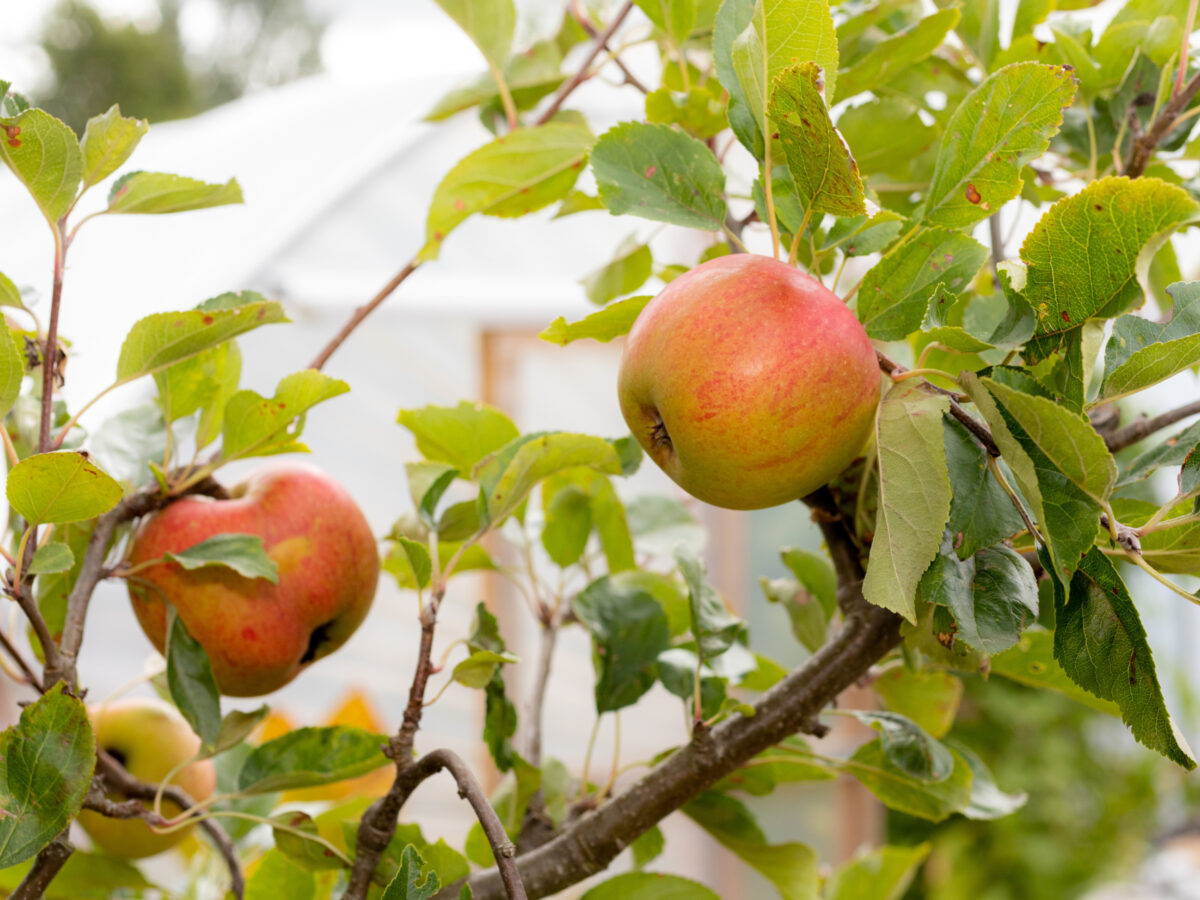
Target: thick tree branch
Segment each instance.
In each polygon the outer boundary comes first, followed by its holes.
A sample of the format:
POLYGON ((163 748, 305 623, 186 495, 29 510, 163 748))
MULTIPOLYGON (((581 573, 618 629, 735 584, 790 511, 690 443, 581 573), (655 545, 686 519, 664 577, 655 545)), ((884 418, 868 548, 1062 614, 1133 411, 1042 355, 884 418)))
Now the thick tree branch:
MULTIPOLYGON (((112 509, 98 518, 87 545, 78 577, 68 597, 63 630, 56 658, 52 664, 48 655, 45 682, 50 685, 61 679, 69 685, 74 685, 76 680, 75 664, 81 646, 89 603, 96 587, 105 575, 104 564, 114 532, 118 526, 163 508, 183 495, 165 495, 155 486, 141 490, 125 498, 112 509)), ((219 497, 227 495, 224 488, 212 478, 207 478, 186 489, 186 494, 200 494, 219 497)))
MULTIPOLYGON (((805 500, 821 514, 816 517, 829 544, 839 579, 839 598, 847 614, 841 630, 802 667, 792 672, 758 700, 753 717, 733 716, 709 730, 697 730, 691 742, 665 759, 626 791, 598 809, 582 815, 544 845, 517 858, 517 865, 530 897, 546 897, 603 870, 635 838, 752 757, 796 732, 809 729, 819 712, 899 643, 900 616, 866 603, 861 594, 862 567, 849 534, 827 495, 820 492, 805 500)), ((468 880, 476 900, 501 900, 505 895, 500 873, 494 869, 472 875, 468 880)), ((458 896, 458 884, 440 892, 441 900, 458 896)))
POLYGON ((589 69, 596 58, 606 47, 609 41, 633 8, 633 0, 626 0, 607 27, 597 36, 589 53, 573 76, 561 86, 545 110, 539 115, 534 124, 539 125, 545 124, 556 114, 570 94, 589 77, 589 69))
POLYGON ((1153 417, 1142 418, 1116 430, 1106 437, 1106 443, 1110 452, 1116 452, 1137 443, 1152 434, 1191 416, 1200 414, 1200 399, 1153 417))
POLYGON ((1174 129, 1177 121, 1200 89, 1200 73, 1196 73, 1180 90, 1179 89, 1151 124, 1147 131, 1134 140, 1124 172, 1130 179, 1142 175, 1159 143, 1174 129))
MULTIPOLYGON (((134 800, 153 801, 158 793, 159 785, 142 781, 131 774, 103 749, 97 748, 97 774, 102 777, 106 786, 134 800)), ((220 825, 211 819, 202 819, 197 824, 205 833, 225 862, 230 875, 230 889, 238 900, 244 896, 245 883, 235 847, 229 836, 220 825)), ((195 800, 177 786, 169 785, 161 791, 163 799, 172 802, 183 811, 195 807, 195 800)), ((125 804, 115 804, 112 810, 123 817, 124 811, 133 809, 125 804)), ((148 819, 157 817, 150 811, 148 816, 141 816, 148 819)), ((105 814, 112 814, 104 809, 98 809, 105 814)))
POLYGON ((360 324, 368 316, 380 305, 420 266, 421 262, 414 258, 392 277, 368 303, 357 308, 342 328, 319 353, 309 365, 310 369, 321 370, 331 356, 360 324))
POLYGON ((74 849, 67 838, 67 831, 64 831, 38 853, 30 870, 10 896, 8 900, 41 900, 50 884, 65 864, 74 849))

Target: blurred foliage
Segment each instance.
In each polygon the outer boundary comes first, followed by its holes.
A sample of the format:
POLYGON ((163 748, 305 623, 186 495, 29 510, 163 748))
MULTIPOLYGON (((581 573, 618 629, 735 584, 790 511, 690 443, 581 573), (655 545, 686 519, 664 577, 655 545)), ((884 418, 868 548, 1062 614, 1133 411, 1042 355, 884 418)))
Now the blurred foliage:
POLYGON ((116 102, 126 114, 156 122, 189 116, 236 98, 250 90, 284 83, 319 70, 318 43, 325 24, 313 19, 303 0, 217 0, 207 12, 216 16, 205 47, 196 48, 185 42, 179 25, 189 0, 161 0, 156 23, 109 22, 84 0, 61 0, 43 25, 41 44, 52 66, 53 84, 36 95, 37 102, 80 133, 89 115, 116 102))
POLYGON ((1149 851, 1156 834, 1200 807, 1200 790, 1177 768, 1121 739, 1121 723, 1054 692, 1036 690, 999 678, 966 680, 966 692, 952 736, 976 749, 991 767, 1001 788, 1027 791, 1028 803, 1015 815, 984 823, 956 817, 938 825, 891 812, 888 821, 888 843, 933 842, 933 849, 922 874, 904 896, 906 900, 1066 900, 1107 881, 1130 876, 1149 851))

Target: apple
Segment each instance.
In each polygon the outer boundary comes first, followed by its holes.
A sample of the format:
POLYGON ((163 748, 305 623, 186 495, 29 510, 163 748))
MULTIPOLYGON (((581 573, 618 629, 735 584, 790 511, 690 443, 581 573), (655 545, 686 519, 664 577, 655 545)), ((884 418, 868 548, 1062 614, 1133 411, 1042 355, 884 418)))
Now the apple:
POLYGON ((186 628, 207 652, 219 690, 229 696, 260 696, 287 684, 304 668, 340 647, 360 625, 372 604, 379 573, 378 547, 368 522, 349 494, 331 477, 309 464, 286 462, 261 468, 232 490, 230 499, 187 496, 144 520, 136 534, 130 557, 131 566, 152 563, 127 580, 134 611, 145 633, 161 653, 164 649, 168 602, 172 604, 186 628), (278 581, 244 577, 228 567, 213 565, 187 571, 175 562, 153 562, 225 532, 258 535, 278 569, 278 581))
POLYGON ((734 509, 759 509, 799 499, 832 480, 857 457, 871 432, 881 390, 877 357, 864 329, 843 302, 813 278, 780 261, 758 255, 735 254, 708 261, 677 277, 641 311, 626 340, 618 377, 619 406, 630 429, 651 458, 684 490, 709 504, 734 509))
MULTIPOLYGON (((193 757, 200 750, 200 741, 186 721, 173 707, 155 698, 130 698, 90 707, 89 712, 98 747, 104 749, 136 777, 151 783, 159 783, 179 764, 193 757)), ((99 848, 112 855, 128 859, 136 859, 156 855, 180 843, 191 829, 186 828, 164 834, 156 834, 143 819, 113 819, 85 809, 78 815, 78 822, 99 848)), ((211 796, 217 782, 212 760, 203 760, 188 765, 172 776, 171 783, 182 789, 194 800, 201 801, 211 796)), ((169 818, 183 811, 175 804, 163 801, 163 815, 169 818)), ((109 790, 108 798, 118 802, 126 798, 109 790)))

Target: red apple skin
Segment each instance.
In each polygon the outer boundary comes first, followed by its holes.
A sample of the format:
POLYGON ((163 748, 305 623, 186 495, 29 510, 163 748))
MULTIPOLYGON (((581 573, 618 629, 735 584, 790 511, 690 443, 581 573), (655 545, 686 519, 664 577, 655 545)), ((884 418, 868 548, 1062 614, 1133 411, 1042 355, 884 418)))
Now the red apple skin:
MULTIPOLYGON (((200 741, 180 714, 165 702, 151 698, 128 698, 88 708, 98 747, 116 757, 133 776, 154 783, 162 781, 176 766, 194 756, 200 750, 200 741)), ((114 819, 86 810, 79 814, 78 821, 97 847, 112 855, 128 859, 139 859, 159 854, 180 843, 188 834, 190 827, 165 834, 155 834, 141 818, 114 819)), ((189 764, 173 776, 170 783, 181 788, 194 800, 201 801, 211 796, 216 786, 215 768, 210 759, 189 764)), ((163 802, 164 815, 169 818, 183 812, 174 803, 163 802)), ((110 791, 107 798, 118 802, 126 798, 110 791)))
POLYGON ((734 509, 764 508, 799 499, 832 480, 858 456, 871 432, 880 394, 880 376, 876 355, 862 326, 845 304, 811 277, 782 262, 762 256, 739 253, 707 261, 674 280, 642 310, 626 340, 617 384, 623 417, 647 453, 683 490, 712 505, 734 509))
POLYGON ((189 571, 172 562, 150 565, 129 581, 130 596, 140 625, 158 650, 164 652, 167 600, 174 606, 190 634, 206 649, 220 692, 232 696, 260 696, 284 686, 312 662, 339 648, 363 621, 373 600, 379 573, 378 548, 368 522, 349 494, 331 477, 311 465, 289 462, 265 466, 232 491, 232 500, 188 496, 145 520, 136 535, 130 560, 132 565, 159 559, 221 533, 245 533, 262 536, 265 550, 278 566, 278 583, 243 577, 227 567, 209 566, 189 571))

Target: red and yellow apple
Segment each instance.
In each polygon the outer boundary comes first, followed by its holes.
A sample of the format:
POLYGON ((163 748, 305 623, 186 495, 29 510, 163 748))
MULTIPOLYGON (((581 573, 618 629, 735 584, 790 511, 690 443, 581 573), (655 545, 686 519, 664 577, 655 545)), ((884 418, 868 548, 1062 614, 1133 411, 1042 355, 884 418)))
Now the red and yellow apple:
MULTIPOLYGON (((200 741, 184 718, 170 705, 154 698, 130 698, 90 707, 89 714, 96 737, 97 747, 104 749, 136 777, 151 783, 159 783, 178 765, 193 757, 200 750, 200 741)), ((86 809, 78 815, 78 821, 97 847, 112 855, 129 859, 145 858, 163 852, 181 842, 191 828, 157 835, 141 818, 120 819, 110 818, 86 809)), ((171 783, 185 791, 192 799, 199 801, 209 798, 215 789, 216 777, 212 760, 203 760, 188 765, 172 776, 171 783)), ((183 811, 174 803, 163 802, 163 815, 169 819, 183 811)), ((109 790, 108 798, 118 802, 126 798, 109 790)))
POLYGON ((143 521, 134 540, 130 561, 133 567, 152 562, 128 581, 134 610, 144 631, 161 653, 164 647, 168 603, 172 604, 189 633, 206 649, 220 692, 233 696, 258 696, 275 690, 291 681, 302 669, 340 647, 363 621, 372 603, 379 574, 378 548, 370 526, 350 495, 332 478, 312 465, 290 462, 265 466, 232 490, 230 500, 188 496, 143 521), (278 570, 277 584, 263 578, 247 578, 224 566, 209 566, 188 570, 173 562, 153 562, 226 532, 259 535, 278 570))
POLYGON ((618 380, 619 401, 625 420, 649 456, 684 490, 709 504, 734 509, 758 509, 799 499, 832 480, 860 454, 871 431, 881 391, 877 357, 861 324, 841 300, 808 275, 780 261, 759 255, 735 254, 705 262, 674 280, 643 309, 626 339, 618 380))

